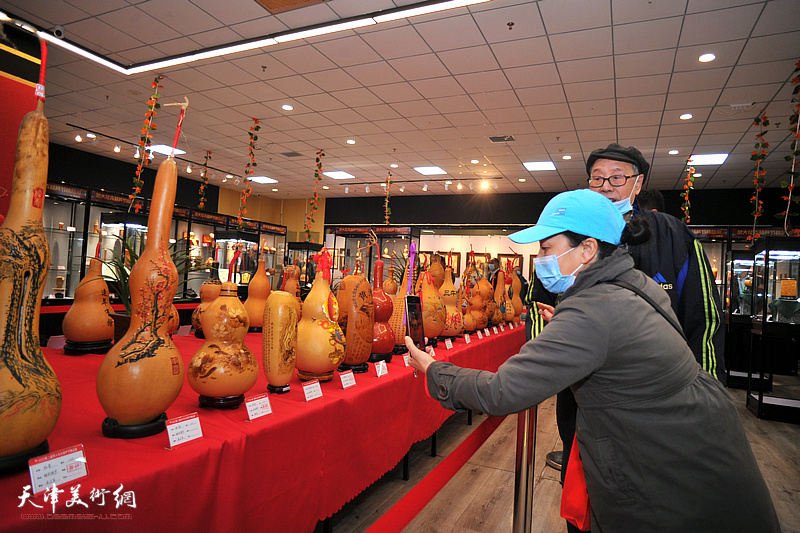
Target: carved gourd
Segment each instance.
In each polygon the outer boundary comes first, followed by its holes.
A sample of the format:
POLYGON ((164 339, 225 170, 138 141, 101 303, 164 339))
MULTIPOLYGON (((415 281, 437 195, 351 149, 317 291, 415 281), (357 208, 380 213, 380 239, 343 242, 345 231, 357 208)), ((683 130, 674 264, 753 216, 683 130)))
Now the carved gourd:
POLYGON ((248 298, 244 303, 250 322, 249 328, 251 332, 258 332, 262 331, 264 316, 264 309, 271 290, 271 285, 268 277, 266 273, 265 262, 263 257, 258 260, 258 266, 255 274, 250 280, 248 287, 248 298))
POLYGON ((393 300, 393 311, 389 321, 389 325, 394 334, 395 341, 395 345, 404 345, 404 339, 407 334, 404 320, 406 304, 405 299, 408 284, 409 268, 407 267, 404 273, 402 281, 393 300))
POLYGON ((392 296, 396 295, 398 290, 398 285, 394 277, 394 268, 390 266, 387 270, 387 276, 382 285, 384 292, 392 296))
POLYGON ((113 345, 114 321, 111 315, 113 311, 109 302, 109 291, 106 283, 102 276, 102 262, 96 258, 92 258, 86 274, 75 290, 73 304, 67 312, 62 322, 62 330, 66 340, 64 351, 66 355, 79 355, 89 353, 105 354, 113 345))
POLYGON ((290 391, 290 381, 295 371, 298 328, 298 320, 297 303, 295 297, 287 292, 275 290, 271 292, 267 300, 264 311, 262 343, 262 356, 263 370, 268 382, 268 390, 273 393, 284 393, 290 391))
POLYGON ((321 381, 327 381, 333 378, 333 371, 345 358, 346 341, 338 322, 339 312, 338 303, 330 289, 329 282, 319 271, 303 305, 303 314, 298 324, 298 336, 296 365, 300 379, 305 380, 317 379, 321 381))
POLYGON ((167 327, 167 334, 172 335, 177 332, 180 326, 180 316, 177 308, 173 303, 169 308, 168 314, 167 327))
POLYGON ((519 322, 522 313, 523 303, 521 297, 521 290, 522 284, 516 271, 512 271, 511 276, 511 294, 512 292, 511 301, 514 309, 513 320, 515 322, 519 322))
POLYGON ((343 278, 337 290, 337 298, 340 313, 338 322, 346 338, 345 358, 340 368, 346 370, 351 369, 357 373, 366 372, 368 368, 367 362, 372 352, 374 313, 374 305, 373 294, 368 281, 363 275, 350 275, 343 278))
POLYGON ((445 270, 443 283, 440 289, 441 299, 445 307, 446 313, 445 328, 442 333, 443 336, 451 337, 460 335, 464 329, 463 316, 459 304, 459 296, 453 282, 453 272, 452 267, 447 267, 445 270))
POLYGON ((432 275, 427 271, 421 277, 420 292, 422 307, 424 330, 426 336, 432 339, 437 337, 442 334, 446 326, 447 313, 432 275))
POLYGON ((204 338, 202 330, 202 316, 207 308, 219 295, 221 288, 221 281, 219 277, 219 263, 215 261, 211 265, 211 273, 208 279, 206 279, 200 287, 199 294, 201 301, 192 313, 191 322, 197 338, 204 338))
POLYGON ((432 260, 428 268, 428 271, 433 278, 436 289, 439 290, 444 282, 445 274, 445 270, 442 265, 440 256, 437 255, 433 257, 437 260, 432 260))
POLYGON ((393 311, 393 302, 391 298, 382 287, 384 262, 379 258, 375 264, 375 269, 372 292, 373 296, 374 310, 372 353, 369 359, 370 362, 375 362, 381 360, 391 360, 391 353, 393 350, 395 342, 394 334, 388 323, 393 311))

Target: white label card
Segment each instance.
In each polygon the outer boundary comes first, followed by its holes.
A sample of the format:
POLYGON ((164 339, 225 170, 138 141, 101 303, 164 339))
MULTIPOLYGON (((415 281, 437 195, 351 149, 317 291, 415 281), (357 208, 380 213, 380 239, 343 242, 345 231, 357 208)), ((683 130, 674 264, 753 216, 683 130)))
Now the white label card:
POLYGON ((514 323, 513 322, 509 324, 510 329, 512 329, 512 331, 515 327, 514 323))
POLYGON ((498 334, 498 330, 497 326, 494 326, 493 328, 493 332, 496 336, 498 334))
POLYGON ((268 393, 264 393, 245 399, 245 404, 249 420, 252 421, 259 418, 273 413, 268 393))
POLYGON ((479 340, 481 340, 483 337, 483 335, 481 331, 479 330, 477 330, 476 333, 479 340))
POLYGON ((453 344, 451 339, 446 339, 445 341, 445 345, 448 350, 453 348, 453 344))
POLYGON ((169 440, 169 449, 173 449, 203 437, 203 435, 198 413, 195 412, 190 414, 181 416, 174 419, 167 420, 166 424, 169 440))
POLYGON ((403 356, 404 366, 406 367, 410 366, 410 355, 407 354, 403 356))
POLYGON ((503 324, 500 324, 500 331, 503 332, 505 331, 505 328, 503 324))
POLYGON ((302 384, 306 402, 308 402, 314 399, 322 397, 323 395, 321 387, 319 380, 315 379, 302 384))
POLYGON ((486 337, 489 337, 490 336, 490 332, 488 328, 489 327, 485 328, 484 333, 486 337))
POLYGON ((34 495, 54 486, 58 487, 89 475, 83 445, 79 445, 67 448, 48 454, 33 458, 28 461, 30 474, 34 495))
POLYGON ((471 340, 469 334, 465 334, 464 337, 465 342, 466 344, 470 344, 471 340))
POLYGON ((385 361, 380 361, 376 363, 375 362, 376 376, 376 377, 380 377, 389 373, 385 361))
POLYGON ((342 389, 347 389, 356 385, 356 381, 352 369, 344 372, 340 372, 339 375, 342 387, 342 389))

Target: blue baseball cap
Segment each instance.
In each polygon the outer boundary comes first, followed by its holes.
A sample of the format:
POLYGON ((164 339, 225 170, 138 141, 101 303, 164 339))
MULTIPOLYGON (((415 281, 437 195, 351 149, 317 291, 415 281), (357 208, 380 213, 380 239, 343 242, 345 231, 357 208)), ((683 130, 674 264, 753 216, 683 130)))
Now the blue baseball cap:
POLYGON ((566 231, 569 231, 615 245, 619 244, 625 222, 619 211, 608 198, 587 188, 558 194, 549 201, 540 215, 536 225, 514 233, 508 236, 513 242, 521 244, 536 242, 566 231))

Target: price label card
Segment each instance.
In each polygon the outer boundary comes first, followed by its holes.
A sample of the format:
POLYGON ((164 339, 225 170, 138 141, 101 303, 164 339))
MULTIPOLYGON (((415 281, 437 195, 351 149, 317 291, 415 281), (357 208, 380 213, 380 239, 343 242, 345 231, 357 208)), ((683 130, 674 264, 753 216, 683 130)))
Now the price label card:
POLYGON ((513 330, 515 327, 514 323, 512 322, 513 323, 509 323, 509 328, 513 330))
POLYGON ((505 328, 503 324, 500 324, 500 331, 503 332, 505 331, 505 328))
POLYGON ((498 330, 497 326, 494 326, 493 328, 493 332, 496 336, 498 334, 498 330))
POLYGON ((465 334, 464 337, 465 342, 466 344, 470 344, 471 340, 469 334, 465 334))
POLYGON ((339 373, 339 377, 341 382, 342 388, 345 390, 356 385, 356 381, 352 370, 347 370, 349 371, 339 373))
POLYGON ((314 399, 322 397, 323 394, 319 380, 315 379, 302 384, 306 402, 308 402, 314 399))
POLYGON ((83 445, 81 444, 31 459, 28 461, 33 493, 37 494, 54 485, 58 487, 89 475, 83 445))
POLYGON ((479 340, 481 340, 483 337, 483 335, 481 331, 479 330, 477 330, 476 333, 479 340))
POLYGON ((488 328, 489 327, 485 328, 484 333, 486 337, 489 337, 490 336, 490 332, 488 328))
POLYGON ((410 366, 410 355, 407 354, 403 356, 404 366, 406 367, 410 366))
POLYGON ((376 377, 380 377, 389 373, 385 361, 380 361, 376 363, 375 362, 376 376, 376 377))
POLYGON ((169 449, 173 449, 203 437, 203 435, 198 413, 195 412, 190 414, 167 420, 166 425, 169 441, 169 449))
POLYGON ((273 413, 271 406, 268 393, 265 393, 245 399, 245 404, 247 411, 249 421, 252 421, 263 416, 269 415, 273 413))
POLYGON ((431 348, 430 354, 432 357, 436 357, 436 353, 434 348, 431 348))
POLYGON ((446 339, 445 341, 445 345, 448 350, 453 348, 453 344, 451 339, 446 339))

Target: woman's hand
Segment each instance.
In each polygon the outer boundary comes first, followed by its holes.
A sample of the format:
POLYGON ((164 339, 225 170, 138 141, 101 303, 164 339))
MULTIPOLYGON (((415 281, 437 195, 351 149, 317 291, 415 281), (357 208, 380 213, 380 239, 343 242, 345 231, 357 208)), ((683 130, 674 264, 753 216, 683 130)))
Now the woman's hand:
POLYGON ((405 338, 405 344, 409 351, 409 362, 412 367, 422 372, 423 374, 427 372, 427 369, 430 364, 435 361, 433 357, 430 354, 431 347, 426 347, 426 351, 424 352, 420 350, 414 345, 413 340, 407 336, 405 338))
POLYGON ((554 310, 554 306, 553 306, 538 302, 535 302, 537 307, 540 311, 540 315, 545 321, 549 322, 553 316, 554 310))

